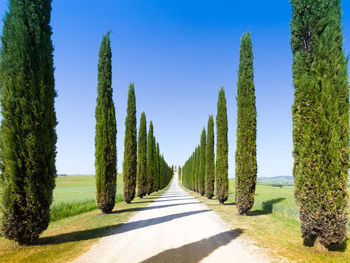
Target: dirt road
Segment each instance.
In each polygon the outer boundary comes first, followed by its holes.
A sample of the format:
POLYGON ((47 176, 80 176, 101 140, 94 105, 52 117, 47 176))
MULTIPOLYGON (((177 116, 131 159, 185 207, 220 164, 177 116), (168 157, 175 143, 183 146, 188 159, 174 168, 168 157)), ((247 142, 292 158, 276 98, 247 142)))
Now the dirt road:
POLYGON ((185 191, 178 184, 176 174, 171 186, 165 194, 131 218, 128 223, 116 228, 109 236, 103 238, 86 253, 76 260, 76 262, 120 262, 124 263, 137 262, 155 262, 159 263, 174 262, 187 262, 191 263, 198 262, 268 262, 267 257, 257 248, 251 245, 240 237, 241 232, 230 228, 213 212, 199 202, 185 191))

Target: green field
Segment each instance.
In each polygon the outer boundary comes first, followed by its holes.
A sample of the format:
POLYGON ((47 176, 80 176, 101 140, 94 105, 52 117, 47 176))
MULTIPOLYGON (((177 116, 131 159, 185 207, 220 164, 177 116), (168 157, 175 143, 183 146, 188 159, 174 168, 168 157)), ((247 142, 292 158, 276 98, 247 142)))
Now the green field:
MULTIPOLYGON (((54 204, 63 203, 61 202, 83 201, 89 199, 95 199, 95 176, 59 176, 56 180, 56 187, 54 191, 54 204)), ((122 197, 122 175, 118 173, 117 182, 117 195, 122 197)))
MULTIPOLYGON (((56 221, 63 218, 76 215, 96 209, 95 198, 95 176, 61 176, 56 178, 56 187, 54 191, 54 199, 53 204, 51 208, 51 221, 56 221)), ((122 192, 122 176, 118 174, 117 181, 117 192, 116 201, 117 203, 123 201, 122 192)))

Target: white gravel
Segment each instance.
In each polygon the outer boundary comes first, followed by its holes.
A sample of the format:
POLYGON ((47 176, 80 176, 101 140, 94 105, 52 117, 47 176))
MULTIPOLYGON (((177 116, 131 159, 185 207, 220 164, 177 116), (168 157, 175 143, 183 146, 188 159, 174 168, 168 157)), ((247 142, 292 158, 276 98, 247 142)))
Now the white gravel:
POLYGON ((155 262, 159 263, 172 262, 215 262, 269 262, 268 258, 263 251, 241 237, 239 231, 231 230, 215 213, 199 202, 185 191, 178 184, 177 175, 175 175, 171 186, 166 193, 147 207, 137 213, 125 224, 116 228, 109 236, 103 238, 86 253, 80 257, 74 262, 120 262, 124 263, 141 262, 155 262))

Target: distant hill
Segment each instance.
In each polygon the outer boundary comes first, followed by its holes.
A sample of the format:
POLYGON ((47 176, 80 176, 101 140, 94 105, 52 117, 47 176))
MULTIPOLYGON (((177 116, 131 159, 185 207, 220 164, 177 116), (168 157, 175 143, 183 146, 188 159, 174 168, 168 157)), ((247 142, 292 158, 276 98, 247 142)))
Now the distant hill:
POLYGON ((294 180, 293 176, 278 176, 274 177, 258 177, 257 179, 257 183, 259 184, 270 185, 279 187, 286 186, 290 186, 294 185, 294 180))

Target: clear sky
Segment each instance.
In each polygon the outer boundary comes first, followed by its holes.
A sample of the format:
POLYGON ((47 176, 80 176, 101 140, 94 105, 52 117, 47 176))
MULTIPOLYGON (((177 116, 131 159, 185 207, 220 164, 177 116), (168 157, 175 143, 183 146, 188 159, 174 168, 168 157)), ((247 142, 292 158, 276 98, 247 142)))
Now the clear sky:
MULTIPOLYGON (((57 166, 58 173, 77 174, 94 174, 94 144, 98 51, 103 34, 110 29, 113 57, 113 83, 117 120, 118 173, 122 166, 127 94, 129 82, 135 83, 138 123, 142 111, 146 111, 147 121, 153 120, 156 138, 169 164, 182 165, 188 158, 200 140, 201 130, 207 123, 209 113, 216 115, 217 96, 220 87, 224 86, 228 105, 229 137, 229 177, 234 177, 234 161, 236 137, 236 88, 241 34, 249 30, 252 34, 258 119, 257 153, 258 157, 258 176, 264 177, 284 175, 292 175, 292 127, 291 108, 293 101, 293 91, 291 73, 292 55, 289 42, 290 30, 291 7, 288 0, 215 1, 197 0, 178 0, 174 1, 154 0, 53 0, 52 18, 56 89, 58 93, 56 108, 58 121, 57 166)), ((347 56, 350 50, 350 1, 342 0, 343 14, 344 49, 347 56)), ((3 18, 8 5, 8 0, 0 0, 0 14, 3 18)))

